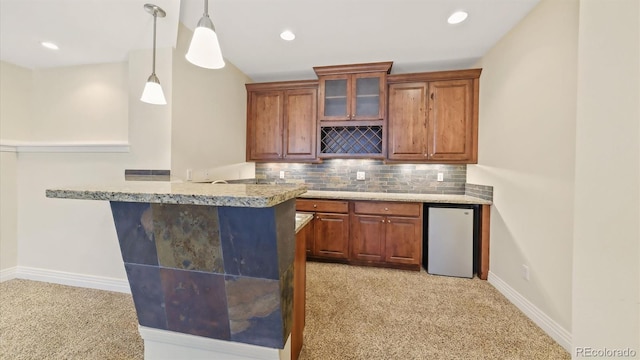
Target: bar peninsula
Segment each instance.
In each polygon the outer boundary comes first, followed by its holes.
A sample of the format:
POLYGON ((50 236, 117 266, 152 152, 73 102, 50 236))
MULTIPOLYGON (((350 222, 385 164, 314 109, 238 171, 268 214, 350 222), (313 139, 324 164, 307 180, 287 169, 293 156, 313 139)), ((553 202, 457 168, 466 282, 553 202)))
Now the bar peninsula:
POLYGON ((259 357, 272 358, 261 350, 271 350, 274 359, 283 358, 278 349, 284 349, 292 327, 293 267, 295 248, 295 198, 307 190, 301 186, 137 182, 120 186, 104 186, 52 189, 45 191, 48 198, 58 198, 109 201, 119 243, 145 346, 145 358, 220 354, 219 350, 234 359, 259 357))

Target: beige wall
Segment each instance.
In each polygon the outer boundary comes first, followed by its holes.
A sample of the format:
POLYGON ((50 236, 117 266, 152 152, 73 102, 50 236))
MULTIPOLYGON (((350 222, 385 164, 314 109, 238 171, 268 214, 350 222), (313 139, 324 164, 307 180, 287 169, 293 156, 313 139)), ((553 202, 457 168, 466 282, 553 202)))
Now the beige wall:
POLYGON ((633 348, 636 352, 636 358, 640 356, 639 304, 640 280, 639 259, 640 235, 640 93, 640 3, 636 0, 581 0, 580 9, 576 149, 576 165, 573 264, 573 336, 574 348, 585 347, 617 349, 633 348))
MULTIPOLYGON (((0 62, 0 144, 10 140, 18 140, 27 134, 26 125, 30 118, 30 105, 32 86, 31 71, 5 62, 0 62)), ((17 213, 18 209, 17 186, 17 153, 8 151, 13 149, 3 149, 0 155, 0 271, 14 268, 18 262, 17 213)))
POLYGON ((483 68, 480 84, 479 162, 477 166, 468 166, 468 182, 494 186, 494 202, 491 215, 491 238, 490 271, 549 317, 564 330, 572 331, 571 307, 574 172, 577 43, 578 27, 578 0, 542 0, 540 4, 486 54, 478 65, 483 68), (529 266, 530 281, 523 278, 523 265, 529 266))
POLYGON ((30 102, 32 98, 32 76, 30 70, 0 60, 0 102, 0 139, 5 140, 15 140, 25 137, 28 132, 26 124, 30 121, 30 113, 31 109, 30 102))
POLYGON ((0 271, 10 269, 17 266, 18 258, 17 227, 17 211, 18 207, 17 200, 17 154, 14 152, 0 152, 0 250, 0 271))
POLYGON ((64 141, 111 140, 127 141, 128 107, 127 90, 127 63, 118 63, 67 67, 33 70, 33 79, 32 114, 28 127, 30 140, 64 141))
POLYGON ((108 202, 49 199, 44 196, 46 188, 93 184, 124 184, 124 169, 169 169, 171 161, 171 85, 172 49, 159 49, 156 70, 170 105, 164 106, 151 105, 138 101, 150 71, 151 50, 131 52, 128 63, 89 65, 34 72, 34 97, 50 97, 47 101, 33 100, 56 108, 49 111, 32 111, 39 118, 31 120, 47 127, 48 131, 30 133, 30 137, 19 139, 23 141, 70 142, 92 143, 108 140, 129 141, 130 153, 19 153, 17 182, 18 186, 18 258, 19 270, 42 270, 68 278, 87 277, 122 280, 126 278, 108 202), (57 87, 62 78, 74 79, 68 85, 57 87), (118 131, 105 132, 110 120, 118 131), (84 127, 75 133, 76 126, 84 127), (105 104, 119 102, 111 107, 105 104))
MULTIPOLYGON (((217 70, 198 68, 184 59, 192 34, 193 33, 180 23, 177 46, 173 60, 173 117, 171 146, 172 152, 171 172, 175 178, 186 179, 187 169, 197 170, 218 167, 245 162, 246 124, 246 98, 245 83, 251 82, 249 78, 228 61, 224 68, 217 70)), ((230 179, 235 174, 219 174, 223 178, 230 179)))

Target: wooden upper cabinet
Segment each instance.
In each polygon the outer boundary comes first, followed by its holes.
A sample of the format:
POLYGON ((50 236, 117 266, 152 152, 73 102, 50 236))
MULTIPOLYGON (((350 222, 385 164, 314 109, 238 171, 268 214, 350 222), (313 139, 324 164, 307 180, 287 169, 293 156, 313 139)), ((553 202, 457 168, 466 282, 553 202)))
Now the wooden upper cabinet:
POLYGON ((384 119, 386 99, 386 77, 391 68, 392 62, 316 67, 313 68, 319 79, 319 121, 339 121, 380 120, 384 119))
POLYGON ((423 82, 411 83, 391 84, 389 87, 389 100, 388 105, 389 109, 388 140, 388 159, 393 160, 411 160, 424 161, 427 157, 427 141, 428 137, 427 124, 427 110, 428 84, 423 82))
POLYGON ((277 160, 281 158, 282 154, 282 133, 284 117, 283 115, 284 107, 284 91, 255 91, 248 94, 247 145, 247 160, 277 160))
POLYGON ((478 96, 480 69, 469 70, 395 75, 389 76, 388 97, 388 150, 387 159, 391 161, 445 163, 477 163, 478 107, 478 96))
POLYGON ((316 138, 317 91, 314 87, 313 89, 308 89, 286 90, 284 94, 285 103, 284 108, 284 125, 283 134, 284 158, 289 159, 295 159, 312 160, 316 158, 316 138))
POLYGON ((316 160, 317 102, 317 82, 302 81, 301 82, 266 83, 260 84, 247 84, 247 161, 316 160))
POLYGON ((472 97, 473 93, 471 80, 454 80, 450 81, 440 81, 429 83, 428 143, 428 160, 450 160, 471 161, 476 157, 477 150, 474 146, 473 136, 474 132, 472 116, 473 110, 473 102, 472 97))

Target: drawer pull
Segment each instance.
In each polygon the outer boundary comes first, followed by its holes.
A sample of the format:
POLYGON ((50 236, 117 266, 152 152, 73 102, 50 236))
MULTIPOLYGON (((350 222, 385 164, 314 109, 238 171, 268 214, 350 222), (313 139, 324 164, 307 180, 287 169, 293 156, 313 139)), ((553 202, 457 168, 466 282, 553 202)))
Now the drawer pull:
POLYGON ((384 219, 380 221, 383 223, 386 221, 384 219))
POLYGON ((388 208, 384 208, 385 211, 388 211, 388 208))
POLYGON ((387 220, 387 223, 391 223, 391 221, 389 220, 387 220))
POLYGON ((313 204, 313 207, 316 208, 317 208, 317 204, 313 204))

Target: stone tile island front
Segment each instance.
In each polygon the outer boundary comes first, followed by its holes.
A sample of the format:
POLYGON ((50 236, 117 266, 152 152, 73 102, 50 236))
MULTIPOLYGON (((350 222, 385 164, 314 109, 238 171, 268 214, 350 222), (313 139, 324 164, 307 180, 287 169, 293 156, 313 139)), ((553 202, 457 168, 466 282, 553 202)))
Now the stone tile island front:
POLYGON ((284 359, 292 324, 293 268, 295 245, 295 197, 307 191, 304 187, 270 185, 169 183, 145 182, 118 187, 94 187, 51 189, 46 191, 46 197, 110 201, 116 231, 145 346, 145 359, 177 358, 284 359))

